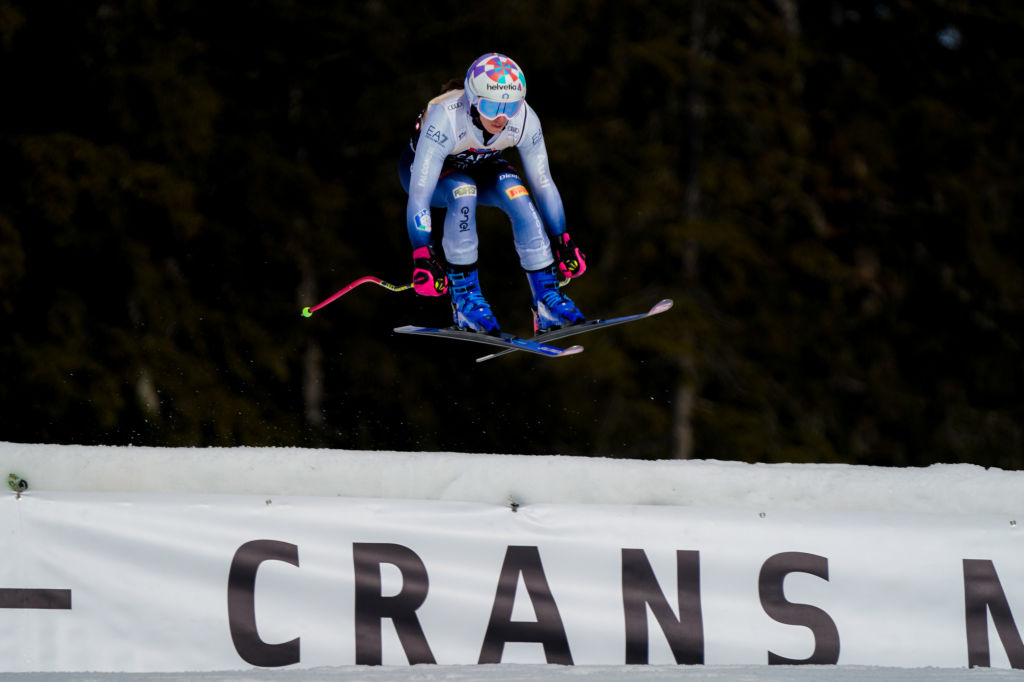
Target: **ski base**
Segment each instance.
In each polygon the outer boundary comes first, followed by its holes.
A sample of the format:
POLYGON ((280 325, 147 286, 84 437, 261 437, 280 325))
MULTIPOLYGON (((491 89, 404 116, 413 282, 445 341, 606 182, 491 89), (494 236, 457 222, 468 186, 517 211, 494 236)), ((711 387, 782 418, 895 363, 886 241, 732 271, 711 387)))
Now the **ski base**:
POLYGON ((491 335, 454 328, 442 328, 408 325, 393 329, 397 333, 429 336, 459 340, 501 347, 507 352, 519 350, 547 357, 560 357, 578 354, 583 351, 583 347, 578 345, 567 348, 562 348, 548 345, 535 339, 526 339, 505 333, 497 335, 491 335))
MULTIPOLYGON (((605 319, 588 320, 578 324, 542 332, 530 340, 534 342, 548 342, 613 326, 645 319, 664 312, 672 308, 674 302, 670 299, 664 299, 643 313, 605 319)), ((481 362, 505 355, 519 349, 513 347, 485 356, 478 358, 476 362, 481 362)))

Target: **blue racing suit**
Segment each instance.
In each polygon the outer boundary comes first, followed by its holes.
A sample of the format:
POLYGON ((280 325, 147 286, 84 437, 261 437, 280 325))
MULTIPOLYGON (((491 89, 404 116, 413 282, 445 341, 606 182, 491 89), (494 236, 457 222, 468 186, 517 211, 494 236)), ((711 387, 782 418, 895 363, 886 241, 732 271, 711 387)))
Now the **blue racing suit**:
POLYGON ((492 136, 473 122, 462 88, 441 94, 430 101, 417 124, 418 133, 403 151, 399 163, 400 180, 409 197, 407 207, 407 228, 413 249, 432 244, 431 207, 445 208, 442 245, 447 261, 454 266, 469 266, 476 263, 478 256, 476 204, 498 207, 510 217, 516 250, 523 268, 529 272, 549 267, 554 261, 549 239, 565 233, 565 217, 561 197, 550 175, 547 153, 539 119, 526 102, 509 121, 502 132, 492 136), (528 183, 524 183, 518 172, 502 155, 502 150, 515 146, 520 154, 528 183))

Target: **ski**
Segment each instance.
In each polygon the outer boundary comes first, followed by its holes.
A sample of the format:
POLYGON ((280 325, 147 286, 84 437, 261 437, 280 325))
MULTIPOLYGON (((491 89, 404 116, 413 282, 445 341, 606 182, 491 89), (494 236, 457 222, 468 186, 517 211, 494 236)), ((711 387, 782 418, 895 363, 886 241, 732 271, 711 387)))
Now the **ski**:
POLYGON ((506 352, 520 350, 548 357, 560 357, 578 354, 583 351, 583 347, 578 345, 565 348, 551 346, 533 339, 526 339, 505 333, 497 335, 492 335, 453 328, 439 328, 408 325, 393 329, 397 333, 430 336, 466 341, 496 346, 504 348, 506 352))
MULTIPOLYGON (((670 299, 664 299, 653 306, 647 312, 619 317, 586 321, 578 324, 560 328, 538 334, 531 339, 534 342, 548 342, 592 331, 647 318, 664 312, 672 308, 674 302, 670 299)), ((476 362, 481 362, 514 352, 520 348, 513 347, 485 356, 478 358, 476 362)))

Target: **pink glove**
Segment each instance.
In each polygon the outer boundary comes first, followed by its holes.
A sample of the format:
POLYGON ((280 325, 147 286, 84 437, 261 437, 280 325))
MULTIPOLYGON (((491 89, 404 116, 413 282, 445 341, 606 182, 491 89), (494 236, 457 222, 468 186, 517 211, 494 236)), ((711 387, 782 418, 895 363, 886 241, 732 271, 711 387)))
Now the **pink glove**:
POLYGON ((585 256, 575 244, 567 232, 555 238, 555 255, 559 269, 565 279, 580 277, 586 270, 585 256))
POLYGON ((413 276, 413 288, 417 294, 425 296, 441 296, 447 292, 448 284, 448 279, 444 269, 428 246, 423 246, 415 249, 412 254, 414 267, 413 276))

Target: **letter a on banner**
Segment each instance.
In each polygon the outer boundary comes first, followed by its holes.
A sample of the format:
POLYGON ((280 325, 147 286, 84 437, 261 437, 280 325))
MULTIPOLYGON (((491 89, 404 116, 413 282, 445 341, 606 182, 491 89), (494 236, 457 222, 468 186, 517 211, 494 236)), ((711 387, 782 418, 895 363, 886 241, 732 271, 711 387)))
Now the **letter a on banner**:
POLYGON ((562 620, 545 575, 537 546, 508 546, 500 574, 494 602, 479 660, 479 664, 500 663, 506 642, 536 642, 543 645, 547 662, 553 664, 572 665, 573 661, 562 620), (521 573, 537 618, 536 622, 511 621, 518 582, 521 573))
POLYGON ((969 667, 990 667, 990 656, 987 613, 991 613, 992 619, 1011 666, 1018 669, 1024 668, 1024 643, 1018 630, 993 562, 989 560, 963 559, 966 629, 969 667))

